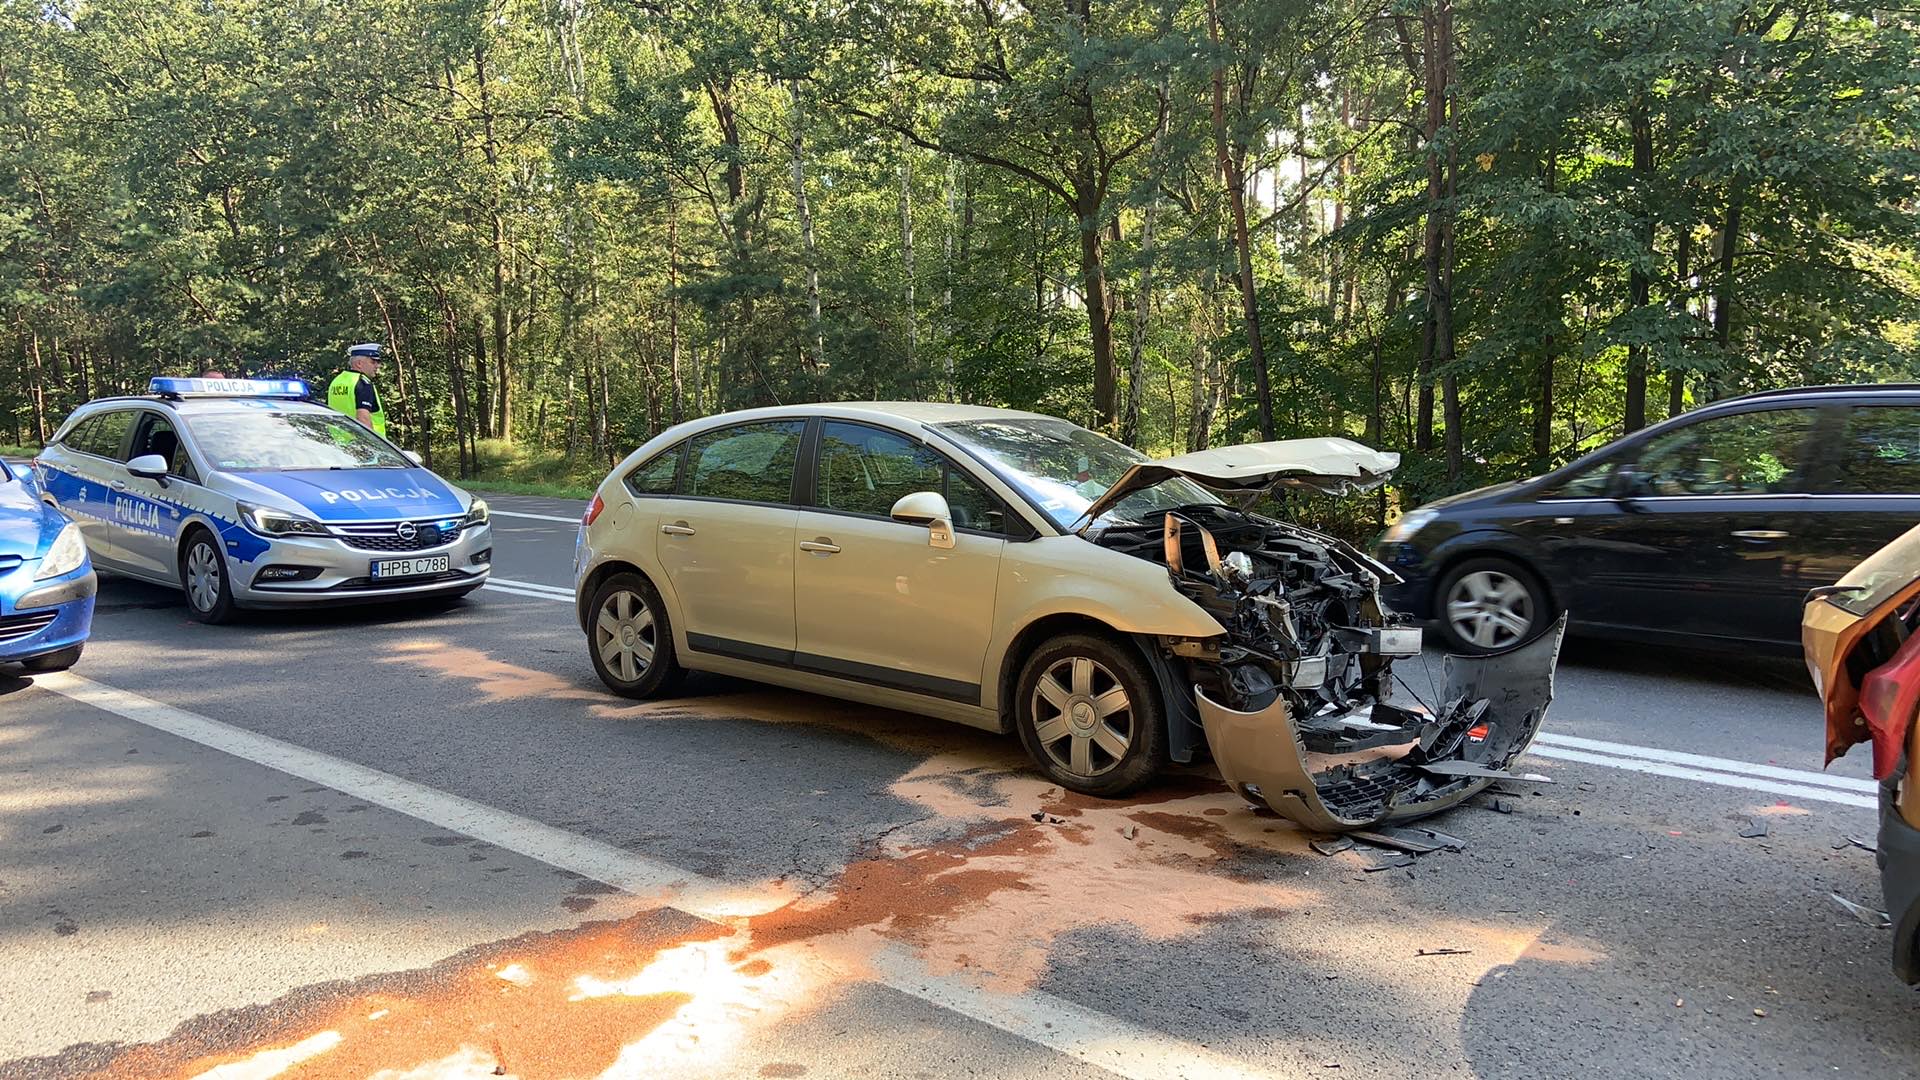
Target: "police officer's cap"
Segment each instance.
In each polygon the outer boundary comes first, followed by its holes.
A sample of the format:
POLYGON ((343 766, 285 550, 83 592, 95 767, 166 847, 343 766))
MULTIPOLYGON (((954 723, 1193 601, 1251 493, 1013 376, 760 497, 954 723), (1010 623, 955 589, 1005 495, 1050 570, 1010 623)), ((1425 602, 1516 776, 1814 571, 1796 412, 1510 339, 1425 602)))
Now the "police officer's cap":
POLYGON ((381 358, 382 344, 377 343, 366 343, 355 345, 349 348, 347 355, 351 357, 369 357, 377 360, 381 358))

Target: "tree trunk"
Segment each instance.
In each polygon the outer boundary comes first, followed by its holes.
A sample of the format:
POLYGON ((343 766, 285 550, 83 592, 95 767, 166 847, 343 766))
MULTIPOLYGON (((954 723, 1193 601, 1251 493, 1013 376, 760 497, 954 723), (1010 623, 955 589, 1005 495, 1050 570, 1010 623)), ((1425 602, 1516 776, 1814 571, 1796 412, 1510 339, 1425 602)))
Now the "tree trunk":
MULTIPOLYGON (((1245 148, 1230 138, 1226 120, 1225 69, 1217 58, 1212 72, 1213 124, 1217 167, 1230 204, 1234 243, 1238 264, 1238 282, 1249 361, 1255 377, 1257 417, 1262 438, 1270 442, 1277 437, 1273 417, 1272 398, 1261 330, 1256 283, 1253 274, 1245 201, 1245 148)), ((1220 45, 1218 0, 1208 0, 1209 40, 1218 51, 1220 45)))
MULTIPOLYGON (((1645 248, 1636 252, 1630 273, 1630 310, 1637 315, 1648 306, 1650 299, 1650 279, 1642 261, 1653 257, 1654 229, 1653 211, 1649 201, 1653 177, 1652 125, 1644 97, 1636 97, 1629 111, 1632 145, 1632 176, 1641 218, 1637 232, 1645 248)), ((1628 345, 1624 416, 1624 430, 1631 433, 1646 426, 1646 399, 1648 375, 1648 350, 1646 344, 1632 343, 1628 345)))
MULTIPOLYGON (((1425 233, 1426 307, 1419 364, 1419 396, 1415 438, 1417 449, 1430 450, 1433 444, 1434 372, 1446 368, 1453 356, 1451 296, 1452 254, 1452 209, 1447 200, 1452 149, 1443 156, 1436 142, 1451 122, 1449 79, 1452 59, 1451 0, 1433 0, 1423 7, 1422 15, 1425 49, 1425 127, 1428 201, 1425 233)), ((1458 473, 1450 451, 1457 441, 1451 427, 1447 436, 1449 478, 1458 473)), ((1447 132, 1450 145, 1453 133, 1447 132)))
MULTIPOLYGON (((1550 332, 1544 336, 1542 352, 1536 372, 1535 400, 1533 410, 1532 453, 1536 463, 1544 464, 1552 452, 1552 431, 1554 408, 1554 386, 1557 345, 1556 335, 1550 332)), ((1550 147, 1546 157, 1545 190, 1550 193, 1557 191, 1557 147, 1550 147)), ((1556 315, 1561 305, 1556 301, 1555 306, 1556 315)))
POLYGON ((458 317, 450 299, 440 287, 435 285, 442 307, 445 353, 453 401, 459 477, 465 478, 472 475, 472 463, 468 449, 469 414, 468 397, 465 379, 465 360, 459 345, 458 317))
POLYGON ((491 380, 487 339, 481 319, 477 315, 472 324, 475 376, 473 403, 475 423, 473 429, 476 438, 491 436, 490 426, 492 417, 490 388, 491 380))
POLYGON ((915 292, 916 276, 914 254, 912 206, 912 159, 907 139, 902 135, 898 140, 900 156, 899 177, 899 211, 904 281, 904 305, 907 355, 910 365, 917 355, 917 320, 915 306, 915 292))
POLYGON ((1147 331, 1151 312, 1153 283, 1154 237, 1159 201, 1157 196, 1148 202, 1144 210, 1140 242, 1140 262, 1135 284, 1134 315, 1130 344, 1129 388, 1122 442, 1136 445, 1140 435, 1140 417, 1146 377, 1144 356, 1147 331))
POLYGON ((493 391, 497 414, 492 423, 492 433, 505 441, 511 438, 510 415, 508 328, 506 305, 507 257, 504 216, 501 205, 498 146, 496 141, 486 58, 486 43, 484 35, 474 46, 474 64, 483 140, 482 149, 488 168, 488 213, 490 221, 492 265, 490 298, 493 335, 493 391))
MULTIPOLYGON (((813 217, 807 192, 804 143, 805 124, 802 100, 796 84, 789 83, 791 110, 791 150, 790 171, 792 190, 802 241, 805 270, 805 287, 814 346, 809 364, 817 373, 827 367, 819 284, 819 261, 815 238, 813 217)), ((675 393, 674 416, 679 421, 679 379, 677 325, 673 337, 673 374, 675 393)))
MULTIPOLYGON (((1689 226, 1683 225, 1676 229, 1675 268, 1682 314, 1689 314, 1688 297, 1691 291, 1691 235, 1689 226)), ((1668 417, 1677 416, 1684 410, 1685 368, 1675 367, 1668 370, 1668 417)))
POLYGON ((678 279, 678 257, 677 200, 669 198, 668 203, 668 290, 667 301, 669 326, 670 372, 673 396, 671 412, 676 425, 684 420, 685 389, 682 360, 682 347, 679 312, 678 279))
POLYGON ((1104 265, 1104 232, 1097 219, 1098 207, 1083 204, 1080 211, 1081 279, 1092 342, 1094 369, 1093 397, 1098 426, 1111 434, 1118 420, 1115 368, 1112 335, 1112 313, 1108 286, 1104 265))
POLYGON ((1734 272, 1744 199, 1744 182, 1737 177, 1730 183, 1727 209, 1718 252, 1719 278, 1714 302, 1713 325, 1714 340, 1719 347, 1722 369, 1708 380, 1711 397, 1718 398, 1727 390, 1729 373, 1725 369, 1730 357, 1731 317, 1735 289, 1734 272))
POLYGON ((958 160, 948 157, 943 173, 943 194, 944 208, 942 248, 941 342, 942 352, 942 393, 945 400, 951 402, 957 400, 955 389, 954 325, 953 313, 954 243, 956 208, 955 174, 958 160))

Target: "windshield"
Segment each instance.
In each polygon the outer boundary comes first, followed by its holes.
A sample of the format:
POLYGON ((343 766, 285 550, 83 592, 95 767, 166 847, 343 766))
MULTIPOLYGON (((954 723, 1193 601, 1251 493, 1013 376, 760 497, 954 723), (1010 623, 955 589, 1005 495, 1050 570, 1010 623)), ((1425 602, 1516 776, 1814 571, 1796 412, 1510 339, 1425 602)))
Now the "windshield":
POLYGON ((278 411, 261 409, 193 415, 189 428, 213 468, 224 471, 269 471, 380 468, 409 468, 411 463, 356 422, 336 413, 278 411))
POLYGON ((1916 526, 1870 556, 1841 578, 1837 585, 1845 590, 1827 595, 1830 602, 1856 615, 1867 616, 1886 603, 1920 575, 1920 526, 1916 526))
MULTIPOLYGON (((1088 506, 1115 484, 1131 465, 1149 460, 1138 451, 1066 421, 1047 418, 1014 418, 944 423, 938 429, 976 453, 1005 481, 1020 491, 1064 530, 1074 527, 1088 506)), ((1127 496, 1101 516, 1101 523, 1151 521, 1157 512, 1199 503, 1220 502, 1192 480, 1177 476, 1127 496)))

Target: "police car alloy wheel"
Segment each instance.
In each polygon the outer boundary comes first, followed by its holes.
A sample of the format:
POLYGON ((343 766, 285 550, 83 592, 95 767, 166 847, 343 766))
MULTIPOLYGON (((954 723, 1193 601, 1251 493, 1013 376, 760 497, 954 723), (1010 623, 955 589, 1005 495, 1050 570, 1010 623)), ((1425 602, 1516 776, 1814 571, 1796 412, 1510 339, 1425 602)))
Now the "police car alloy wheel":
POLYGON ((182 582, 190 611, 199 620, 211 623, 223 622, 230 618, 234 609, 230 585, 223 560, 209 533, 197 530, 188 543, 182 558, 182 582))
POLYGON ((615 574, 600 585, 593 598, 591 618, 587 628, 591 657, 597 673, 609 688, 625 697, 644 698, 658 696, 676 685, 682 672, 674 658, 672 633, 658 594, 644 578, 634 574, 615 574))

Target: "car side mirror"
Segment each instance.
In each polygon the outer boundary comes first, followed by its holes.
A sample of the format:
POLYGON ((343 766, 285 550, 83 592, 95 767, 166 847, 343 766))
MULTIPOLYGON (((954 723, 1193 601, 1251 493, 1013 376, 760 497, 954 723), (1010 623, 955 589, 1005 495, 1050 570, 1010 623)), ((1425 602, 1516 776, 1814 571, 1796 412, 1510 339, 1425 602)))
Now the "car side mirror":
POLYGON ((921 491, 904 495, 891 507, 890 518, 903 523, 927 527, 929 531, 929 543, 932 547, 950 549, 955 545, 950 506, 939 492, 921 491))
POLYGON ((419 453, 408 450, 403 450, 402 454, 411 464, 417 467, 423 466, 424 462, 422 457, 419 453))
POLYGON ((1615 470, 1609 482, 1609 495, 1621 503, 1625 509, 1636 512, 1642 509, 1634 501, 1640 497, 1650 493, 1648 474, 1631 465, 1623 465, 1615 470))
POLYGON ((157 454, 146 454, 134 458, 126 464, 127 471, 137 477, 158 480, 164 483, 169 470, 167 459, 157 454))

